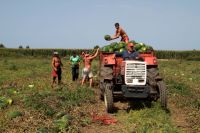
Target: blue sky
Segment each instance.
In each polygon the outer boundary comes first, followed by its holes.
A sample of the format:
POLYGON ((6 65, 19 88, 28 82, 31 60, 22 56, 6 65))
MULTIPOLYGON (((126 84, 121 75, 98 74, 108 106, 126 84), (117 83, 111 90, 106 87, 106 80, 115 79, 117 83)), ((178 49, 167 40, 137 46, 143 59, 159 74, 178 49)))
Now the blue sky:
MULTIPOLYGON (((119 22, 121 26, 125 29, 130 39, 148 44, 154 47, 154 49, 161 50, 194 50, 192 49, 200 50, 200 1, 198 0, 98 0, 52 0, 0 0, 0 43, 2 43, 9 48, 18 48, 21 44, 24 48, 28 45, 32 48, 92 48, 96 45, 103 46, 112 43, 104 40, 104 35, 108 34, 113 35, 115 32, 114 23, 119 22)), ((121 41, 118 38, 116 41, 121 41)))

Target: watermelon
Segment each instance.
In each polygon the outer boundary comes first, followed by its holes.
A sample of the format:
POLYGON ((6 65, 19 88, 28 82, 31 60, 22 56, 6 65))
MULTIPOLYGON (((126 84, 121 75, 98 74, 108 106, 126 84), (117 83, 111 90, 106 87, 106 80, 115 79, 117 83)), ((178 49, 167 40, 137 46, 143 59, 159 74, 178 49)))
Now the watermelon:
POLYGON ((113 42, 109 45, 112 46, 118 45, 118 43, 117 42, 113 42))
POLYGON ((118 51, 121 53, 126 50, 124 49, 126 48, 122 48, 118 51))
POLYGON ((118 44, 114 46, 114 50, 117 51, 118 51, 119 47, 118 44))
POLYGON ((126 47, 126 43, 124 42, 119 42, 119 48, 125 48, 126 47))
POLYGON ((106 35, 105 34, 104 39, 107 41, 111 40, 111 36, 110 35, 106 35))
POLYGON ((137 42, 133 40, 132 40, 128 42, 135 44, 137 42))
POLYGON ((146 51, 147 50, 146 46, 144 46, 140 49, 143 51, 146 51))
MULTIPOLYGON (((126 43, 121 41, 122 42, 116 43, 118 42, 113 42, 108 45, 105 46, 101 48, 102 51, 107 52, 120 52, 120 53, 124 51, 125 50, 127 45, 126 43)), ((148 52, 153 50, 154 49, 150 46, 145 44, 146 43, 139 42, 141 43, 136 43, 136 41, 132 40, 128 42, 136 44, 134 46, 134 47, 136 51, 141 52, 148 52)), ((109 35, 105 35, 105 39, 106 39, 108 40, 110 36, 109 35)))
POLYGON ((143 43, 137 43, 140 44, 142 46, 146 45, 143 43))
POLYGON ((109 46, 104 46, 102 50, 102 51, 107 52, 109 51, 109 46))
POLYGON ((114 50, 111 46, 109 49, 109 52, 114 52, 114 50))
POLYGON ((141 45, 137 43, 137 45, 136 43, 134 47, 135 49, 137 52, 142 46, 141 45))
POLYGON ((147 50, 148 51, 152 51, 154 49, 150 46, 148 45, 146 46, 147 50))

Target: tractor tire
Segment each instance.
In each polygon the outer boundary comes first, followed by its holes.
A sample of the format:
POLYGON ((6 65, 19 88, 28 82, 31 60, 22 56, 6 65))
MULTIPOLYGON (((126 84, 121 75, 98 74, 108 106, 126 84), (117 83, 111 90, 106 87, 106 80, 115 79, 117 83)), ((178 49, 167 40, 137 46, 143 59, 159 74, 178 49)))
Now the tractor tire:
POLYGON ((161 107, 164 107, 162 108, 167 109, 167 91, 165 83, 162 81, 158 81, 157 84, 159 88, 160 95, 161 107))
POLYGON ((155 80, 158 75, 159 77, 159 73, 158 68, 149 68, 151 69, 147 69, 147 83, 148 81, 149 85, 154 86, 156 86, 156 80, 155 80))
POLYGON ((112 79, 113 77, 113 69, 110 67, 101 66, 100 71, 100 80, 107 79, 112 79))
POLYGON ((113 77, 113 69, 110 67, 101 66, 100 71, 100 100, 104 100, 105 84, 104 86, 105 82, 104 84, 105 81, 103 80, 108 79, 110 79, 110 81, 113 77))
POLYGON ((104 102, 106 107, 106 111, 109 113, 112 113, 113 111, 113 96, 112 87, 111 83, 106 83, 105 87, 104 96, 104 102))

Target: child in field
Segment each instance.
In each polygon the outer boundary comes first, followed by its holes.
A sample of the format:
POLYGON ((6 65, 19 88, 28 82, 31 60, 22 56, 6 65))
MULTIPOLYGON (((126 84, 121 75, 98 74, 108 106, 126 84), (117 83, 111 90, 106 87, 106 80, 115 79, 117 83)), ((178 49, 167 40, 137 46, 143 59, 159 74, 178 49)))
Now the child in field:
POLYGON ((54 52, 53 54, 52 63, 52 67, 53 69, 52 74, 53 78, 52 85, 51 84, 52 88, 55 83, 56 85, 56 78, 58 78, 58 84, 62 83, 61 82, 61 78, 62 70, 61 68, 63 65, 59 56, 58 52, 54 52))

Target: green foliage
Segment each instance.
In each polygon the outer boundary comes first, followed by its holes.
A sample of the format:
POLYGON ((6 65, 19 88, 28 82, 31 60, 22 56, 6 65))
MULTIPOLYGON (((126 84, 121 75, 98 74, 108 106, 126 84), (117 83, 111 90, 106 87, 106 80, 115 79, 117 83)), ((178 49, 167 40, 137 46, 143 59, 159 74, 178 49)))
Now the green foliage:
POLYGON ((167 83, 170 88, 170 91, 173 93, 177 93, 183 95, 191 95, 191 92, 189 86, 185 85, 184 83, 180 83, 176 81, 172 80, 168 81, 167 83))
POLYGON ((94 49, 100 48, 99 45, 96 45, 95 47, 94 45, 94 49))
POLYGON ((26 49, 29 49, 30 48, 28 44, 26 47, 26 49))
POLYGON ((55 122, 53 122, 56 128, 61 131, 65 131, 69 128, 70 124, 71 119, 72 121, 72 117, 68 115, 65 115, 63 116, 59 119, 53 121, 55 122))
POLYGON ((8 104, 6 100, 7 100, 7 98, 2 96, 0 98, 0 109, 1 109, 5 108, 8 104))
POLYGON ((48 128, 44 127, 46 128, 38 128, 36 132, 37 133, 48 133, 48 128))
POLYGON ((194 102, 194 107, 198 109, 200 109, 200 99, 196 99, 194 102))
POLYGON ((139 110, 134 109, 137 107, 133 106, 132 106, 134 110, 130 110, 130 111, 127 115, 126 112, 119 112, 120 116, 125 116, 125 118, 127 118, 122 121, 121 122, 128 126, 125 128, 129 129, 129 132, 137 132, 141 133, 156 132, 178 132, 176 128, 172 128, 174 127, 170 124, 170 118, 169 120, 170 115, 163 110, 161 108, 158 103, 152 103, 151 108, 151 109, 146 107, 140 108, 139 107, 139 110))
POLYGON ((91 118, 87 117, 85 117, 80 120, 81 122, 81 126, 86 126, 90 125, 92 121, 91 118))
POLYGON ((8 49, 0 49, 0 57, 14 57, 12 56, 17 57, 25 56, 28 57, 26 56, 42 57, 51 57, 53 55, 53 51, 57 51, 61 57, 71 56, 72 55, 74 51, 79 55, 83 52, 83 51, 88 52, 92 51, 92 49, 32 49, 28 48, 24 49, 23 48, 17 49, 10 49, 6 48, 8 49))
POLYGON ((21 116, 22 116, 22 113, 19 111, 13 111, 8 113, 8 117, 11 119, 21 116))
MULTIPOLYGON (((0 49, 0 56, 4 57, 15 56, 13 57, 24 56, 33 56, 35 57, 40 56, 47 57, 51 57, 53 52, 55 49, 16 49, 11 49, 5 48, 7 49, 0 49)), ((156 53, 157 58, 162 59, 182 59, 191 60, 195 60, 199 61, 200 59, 200 51, 196 50, 188 51, 179 51, 161 50, 155 50, 155 55, 156 53)), ((84 51, 91 54, 93 49, 56 49, 61 57, 71 56, 74 51, 79 55, 84 51)), ((123 48, 125 48, 126 44, 123 42, 119 42, 117 47, 116 47, 117 42, 112 42, 114 43, 111 43, 114 51, 116 51, 116 48, 120 49, 123 48)), ((140 52, 145 51, 143 47, 143 50, 140 48, 142 48, 140 43, 136 43, 136 47, 135 45, 136 50, 137 50, 141 49, 140 52)), ((101 48, 102 51, 109 52, 109 50, 110 46, 105 46, 101 48)), ((150 46, 146 44, 145 48, 150 50, 154 49, 150 46)), ((97 45, 94 48, 100 47, 97 45)), ((112 51, 111 49, 110 51, 112 51)))
POLYGON ((0 43, 0 48, 5 48, 4 44, 0 43))
POLYGON ((23 49, 23 46, 21 45, 19 45, 19 49, 23 49))
POLYGON ((10 63, 8 67, 10 71, 11 70, 14 70, 15 71, 19 69, 17 68, 16 64, 11 63, 11 65, 10 63))
POLYGON ((0 110, 3 109, 9 105, 11 105, 13 101, 11 98, 5 97, 4 96, 0 96, 0 110))
POLYGON ((193 60, 199 60, 200 58, 200 52, 199 50, 187 51, 174 51, 160 50, 156 50, 155 52, 156 56, 160 59, 178 59, 193 60))

